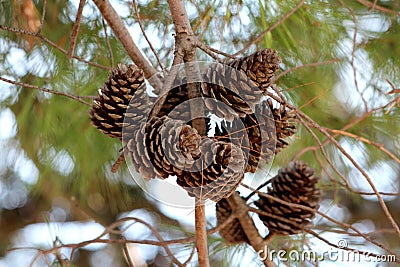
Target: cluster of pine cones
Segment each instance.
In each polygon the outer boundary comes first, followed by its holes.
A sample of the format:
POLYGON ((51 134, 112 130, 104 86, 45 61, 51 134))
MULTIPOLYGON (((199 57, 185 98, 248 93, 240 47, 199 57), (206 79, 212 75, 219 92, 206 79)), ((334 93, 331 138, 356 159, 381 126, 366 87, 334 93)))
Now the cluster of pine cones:
MULTIPOLYGON (((202 75, 202 82, 197 82, 196 86, 201 93, 200 101, 204 107, 204 118, 207 125, 207 132, 211 131, 210 114, 224 119, 220 126, 215 127, 213 137, 201 136, 193 126, 190 117, 188 86, 184 78, 177 77, 171 90, 166 93, 165 100, 157 111, 152 110, 159 98, 150 97, 147 91, 143 71, 133 65, 120 64, 112 72, 94 100, 92 108, 89 112, 93 125, 108 136, 122 140, 125 155, 129 155, 135 169, 145 179, 159 178, 164 179, 170 176, 176 176, 177 184, 186 190, 188 194, 202 200, 209 199, 217 202, 217 221, 222 222, 227 214, 231 213, 230 207, 224 198, 233 193, 242 180, 246 172, 254 173, 259 167, 271 162, 272 158, 288 144, 285 139, 295 133, 295 127, 293 123, 294 113, 287 109, 284 104, 274 104, 274 101, 266 96, 272 85, 274 74, 279 68, 281 61, 275 50, 265 49, 249 56, 225 61, 209 65, 202 75)), ((302 204, 317 200, 317 191, 314 187, 316 180, 307 167, 302 168, 297 162, 284 171, 280 172, 271 190, 267 194, 279 198, 302 204)), ((261 197, 255 205, 266 212, 261 218, 270 230, 282 233, 296 233, 304 226, 310 217, 310 213, 295 210, 271 199, 261 197), (288 230, 288 220, 295 223, 299 227, 288 230), (283 220, 276 220, 276 215, 283 220)), ((234 220, 227 233, 232 237, 231 229, 237 229, 240 233, 240 223, 234 220)), ((236 239, 247 242, 244 238, 236 239)))

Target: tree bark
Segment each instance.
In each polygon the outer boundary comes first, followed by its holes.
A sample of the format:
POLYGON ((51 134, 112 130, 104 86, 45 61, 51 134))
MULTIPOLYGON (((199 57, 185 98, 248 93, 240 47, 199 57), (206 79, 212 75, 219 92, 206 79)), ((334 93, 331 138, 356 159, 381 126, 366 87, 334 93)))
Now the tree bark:
MULTIPOLYGON (((176 35, 176 49, 183 51, 183 59, 185 63, 185 68, 188 84, 188 93, 189 99, 193 99, 201 97, 200 90, 197 83, 200 79, 200 73, 198 65, 196 64, 197 56, 196 50, 197 46, 195 37, 192 30, 183 1, 181 0, 168 0, 169 5, 175 27, 176 35)), ((198 254, 199 266, 202 267, 206 267, 210 266, 208 252, 206 225, 206 222, 203 199, 196 199, 195 214, 196 246, 198 254)), ((196 105, 191 102, 190 107, 191 117, 193 118, 192 123, 193 127, 197 130, 200 135, 206 136, 206 123, 204 117, 204 111, 202 105, 196 105)))
POLYGON ((120 17, 112 6, 108 0, 93 0, 97 7, 112 29, 115 35, 121 43, 127 52, 130 57, 137 66, 144 71, 144 74, 147 80, 148 79, 153 76, 155 76, 149 80, 152 86, 157 90, 161 90, 162 83, 160 79, 155 75, 159 72, 152 66, 134 42, 131 37, 128 30, 120 17))

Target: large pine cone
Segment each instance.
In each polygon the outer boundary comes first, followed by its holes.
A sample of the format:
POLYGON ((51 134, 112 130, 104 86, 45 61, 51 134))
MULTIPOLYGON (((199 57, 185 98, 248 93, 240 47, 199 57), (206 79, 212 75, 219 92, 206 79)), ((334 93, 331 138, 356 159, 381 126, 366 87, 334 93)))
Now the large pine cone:
POLYGON ((166 117, 159 118, 155 117, 146 123, 142 123, 140 129, 134 131, 133 138, 128 142, 127 149, 130 151, 133 164, 136 170, 143 175, 144 178, 149 179, 157 175, 160 178, 166 178, 170 175, 179 175, 185 170, 190 169, 196 160, 200 155, 199 145, 200 141, 200 137, 195 129, 188 125, 185 125, 183 121, 173 120, 166 117))
POLYGON ((243 153, 240 148, 233 144, 222 142, 214 142, 213 140, 206 138, 201 141, 200 145, 201 157, 195 163, 190 171, 185 171, 181 174, 177 176, 177 183, 186 190, 189 194, 203 200, 208 199, 215 201, 228 196, 233 192, 242 180, 244 176, 245 161, 243 153))
MULTIPOLYGON (((238 219, 235 218, 225 227, 219 231, 220 235, 224 238, 227 244, 237 244, 245 242, 250 243, 238 219)), ((220 225, 226 221, 232 213, 232 209, 229 204, 225 197, 217 202, 216 206, 216 210, 217 224, 220 225)), ((239 194, 238 191, 234 193, 239 194)))
POLYGON ((125 125, 125 130, 130 131, 138 126, 147 116, 149 110, 150 104, 145 85, 143 71, 132 65, 127 66, 119 63, 117 68, 113 69, 103 87, 99 89, 99 95, 94 99, 92 108, 89 112, 93 125, 107 135, 114 138, 122 139, 122 134, 123 128, 125 125))
POLYGON ((300 208, 288 206, 261 195, 259 199, 255 203, 258 208, 266 213, 258 216, 268 228, 270 232, 282 235, 286 235, 297 234, 312 227, 311 219, 315 217, 315 212, 319 206, 321 192, 319 188, 315 188, 319 178, 314 175, 314 170, 301 161, 290 162, 287 168, 280 169, 277 176, 272 179, 272 186, 268 191, 268 195, 275 197, 279 199, 290 203, 302 205, 310 208, 314 211, 311 211, 300 208))

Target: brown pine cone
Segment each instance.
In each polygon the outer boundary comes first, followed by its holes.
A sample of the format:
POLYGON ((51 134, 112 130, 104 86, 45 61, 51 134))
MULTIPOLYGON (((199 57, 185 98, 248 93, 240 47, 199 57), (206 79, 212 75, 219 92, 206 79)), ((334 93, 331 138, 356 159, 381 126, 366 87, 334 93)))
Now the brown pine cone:
POLYGON ((208 138, 206 138, 201 141, 200 146, 201 156, 195 163, 190 171, 185 171, 181 174, 177 176, 177 183, 186 190, 189 194, 203 200, 208 199, 216 201, 224 197, 228 197, 236 188, 244 177, 245 162, 243 153, 240 148, 231 143, 219 142, 215 142, 208 138))
POLYGON ((247 161, 246 172, 254 173, 260 164, 264 165, 270 163, 274 155, 281 151, 282 148, 286 147, 288 143, 284 139, 292 135, 297 131, 292 121, 294 117, 294 113, 290 112, 282 105, 278 108, 274 108, 271 98, 256 105, 254 114, 247 115, 243 118, 235 118, 231 123, 221 122, 222 129, 217 127, 215 133, 215 137, 219 140, 227 142, 231 142, 241 147, 245 153, 247 161))
POLYGON ((277 51, 268 48, 257 52, 249 56, 236 59, 229 59, 223 63, 246 74, 256 85, 264 94, 271 85, 275 72, 280 69, 279 64, 281 63, 281 59, 278 55, 277 51))
POLYGON ((157 115, 159 117, 167 116, 171 118, 176 119, 188 118, 190 114, 190 109, 188 108, 188 104, 181 106, 181 104, 189 100, 187 89, 187 84, 184 83, 180 85, 173 88, 167 92, 167 96, 162 107, 157 115))
POLYGON ((166 178, 170 175, 179 175, 185 170, 190 169, 196 160, 200 155, 199 145, 200 141, 200 137, 195 129, 188 125, 185 125, 183 121, 173 120, 166 117, 159 118, 155 117, 146 123, 142 123, 140 128, 134 132, 127 144, 127 148, 130 153, 135 169, 147 179, 153 178, 157 175, 160 178, 166 178))
POLYGON ((313 225, 311 219, 315 217, 315 212, 318 208, 321 194, 320 188, 315 188, 319 178, 314 175, 315 171, 309 167, 302 161, 289 162, 288 167, 279 170, 278 175, 272 178, 272 185, 267 194, 290 203, 302 205, 311 208, 313 211, 286 205, 264 196, 259 195, 259 199, 255 203, 260 210, 268 214, 259 215, 260 218, 267 227, 269 231, 281 235, 288 235, 300 233, 306 229, 310 229, 313 225))
POLYGON ((205 81, 202 85, 202 92, 206 106, 216 115, 229 121, 233 121, 235 117, 243 117, 254 112, 255 105, 259 103, 262 99, 262 95, 266 93, 267 89, 270 87, 275 73, 279 68, 281 60, 277 55, 277 51, 269 49, 265 49, 248 56, 236 59, 230 59, 222 62, 222 64, 218 63, 209 66, 204 76, 205 81))
POLYGON ((258 88, 255 83, 250 80, 244 73, 236 70, 229 66, 220 63, 210 64, 204 77, 205 82, 202 83, 201 87, 205 105, 208 109, 216 115, 229 121, 233 121, 234 118, 238 116, 243 117, 247 114, 253 113, 254 107, 262 99, 262 93, 258 88))
POLYGON ((99 91, 99 95, 94 99, 92 108, 89 112, 91 119, 93 125, 107 135, 114 138, 122 139, 122 132, 124 126, 131 130, 139 125, 147 116, 150 105, 150 101, 146 91, 146 87, 144 81, 143 71, 132 65, 127 66, 123 64, 118 64, 118 67, 112 71, 104 85, 99 91))

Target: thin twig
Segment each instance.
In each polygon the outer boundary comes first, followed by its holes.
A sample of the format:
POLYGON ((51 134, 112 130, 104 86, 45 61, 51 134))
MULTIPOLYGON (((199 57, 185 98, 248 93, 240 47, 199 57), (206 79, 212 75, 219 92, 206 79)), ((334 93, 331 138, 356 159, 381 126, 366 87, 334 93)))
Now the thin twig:
POLYGON ((281 18, 275 23, 271 26, 265 30, 259 35, 240 50, 234 54, 232 55, 235 56, 236 56, 243 53, 249 49, 252 45, 260 41, 264 36, 266 34, 269 32, 270 32, 277 27, 282 23, 294 13, 304 4, 305 0, 301 0, 298 4, 281 18))
POLYGON ((120 155, 112 166, 111 171, 112 173, 116 173, 119 167, 125 158, 125 155, 123 151, 122 151, 120 155))
POLYGON ((372 145, 376 147, 380 150, 398 163, 400 164, 400 159, 393 154, 384 147, 384 144, 378 144, 366 138, 350 133, 345 131, 337 130, 327 128, 323 128, 327 131, 329 131, 333 133, 347 136, 351 137, 365 143, 372 145))
POLYGON ((206 47, 204 43, 200 42, 198 42, 197 47, 199 48, 215 60, 219 62, 222 60, 213 52, 207 47, 206 47))
POLYGON ((387 94, 391 94, 400 93, 400 88, 396 88, 393 83, 389 80, 385 78, 384 80, 389 84, 392 89, 392 90, 387 93, 387 94))
MULTIPOLYGON (((395 100, 393 100, 379 107, 374 108, 369 111, 367 111, 362 115, 353 120, 342 128, 339 130, 344 131, 345 131, 353 127, 361 122, 373 114, 384 109, 392 104, 395 100)), ((312 151, 316 149, 319 149, 320 146, 312 146, 310 147, 306 147, 302 149, 298 152, 296 154, 293 158, 292 160, 295 160, 308 151, 312 151)), ((325 146, 330 143, 330 139, 326 139, 322 142, 322 146, 325 146)), ((335 138, 340 134, 336 134, 332 136, 335 138)), ((271 97, 275 97, 272 94, 271 97)), ((294 108, 290 106, 289 106, 289 108, 294 108)), ((297 108, 293 109, 296 110, 296 109, 297 108)))
MULTIPOLYGON (((0 29, 17 33, 25 34, 26 35, 36 37, 47 43, 51 46, 62 52, 63 54, 68 55, 68 51, 67 51, 52 41, 38 33, 36 33, 28 31, 21 29, 10 27, 4 25, 0 25, 0 29)), ((94 62, 89 61, 77 56, 73 56, 73 58, 77 60, 99 68, 107 70, 111 70, 111 68, 94 62)))
POLYGON ((374 0, 374 2, 371 8, 370 9, 370 10, 374 10, 378 0, 374 0))
MULTIPOLYGON (((134 267, 134 265, 132 261, 131 257, 129 253, 129 250, 127 246, 127 243, 123 243, 123 250, 125 255, 126 261, 127 259, 128 265, 130 267, 134 267)), ((120 238, 124 239, 126 238, 122 237, 120 238)))
POLYGON ((0 81, 1 80, 8 83, 21 86, 23 87, 30 88, 45 92, 57 95, 61 95, 77 101, 86 105, 91 106, 91 104, 85 101, 79 96, 63 92, 53 90, 37 86, 20 82, 7 79, 8 78, 0 77, 0 81))
MULTIPOLYGON (((390 85, 392 89, 391 91, 387 93, 387 95, 392 94, 396 94, 400 93, 400 88, 396 88, 393 84, 392 82, 391 82, 387 79, 384 80, 390 85)), ((385 114, 389 114, 395 105, 396 106, 399 102, 400 104, 400 97, 397 97, 393 103, 394 104, 390 105, 385 113, 385 114)))
POLYGON ((400 12, 389 9, 386 8, 378 5, 374 5, 374 4, 366 0, 357 0, 358 2, 367 7, 370 8, 375 7, 373 8, 379 11, 393 15, 395 15, 400 16, 400 12))
POLYGON ((113 53, 109 38, 108 36, 107 29, 104 19, 102 19, 102 25, 104 30, 105 38, 108 50, 109 51, 111 67, 114 68, 115 65, 113 53))
POLYGON ((193 247, 190 254, 188 258, 183 264, 183 266, 187 266, 190 262, 192 259, 194 255, 196 250, 194 245, 193 247))
POLYGON ((155 50, 146 33, 141 20, 136 0, 133 0, 133 4, 138 22, 144 37, 145 37, 146 40, 158 63, 158 64, 163 71, 164 72, 166 71, 165 68, 161 62, 161 61, 156 50, 155 50))
POLYGON ((331 60, 326 60, 328 61, 310 63, 294 67, 291 68, 281 72, 281 73, 273 78, 272 83, 276 82, 277 81, 283 76, 287 74, 296 70, 308 67, 312 67, 324 65, 333 63, 342 61, 339 59, 333 59, 331 60))
MULTIPOLYGON (((256 190, 259 190, 271 183, 273 179, 277 177, 277 176, 274 177, 269 179, 265 182, 256 188, 256 190)), ((245 201, 248 201, 252 196, 256 194, 256 191, 252 191, 246 198, 245 196, 245 201)), ((244 184, 242 183, 241 183, 242 185, 244 184)))
POLYGON ((366 180, 375 194, 381 206, 383 211, 391 224, 396 231, 397 234, 400 238, 400 229, 390 212, 386 204, 381 195, 367 173, 365 171, 343 148, 324 128, 320 126, 308 116, 302 112, 298 110, 298 116, 300 116, 310 123, 313 127, 317 129, 331 141, 339 150, 352 164, 362 175, 366 180))
POLYGON ((230 54, 223 52, 217 49, 213 48, 206 44, 198 41, 196 44, 198 48, 199 48, 205 52, 213 58, 219 61, 221 60, 214 54, 219 54, 225 56, 223 57, 232 58, 236 58, 230 54))
POLYGON ((69 46, 68 57, 71 58, 72 58, 74 53, 75 47, 76 42, 79 31, 81 19, 82 19, 82 12, 85 4, 85 0, 80 0, 76 18, 73 28, 71 36, 70 47, 69 46))
POLYGON ((46 14, 47 0, 44 0, 43 3, 42 14, 40 22, 40 25, 37 33, 40 33, 43 27, 44 23, 45 16, 46 14))
POLYGON ((358 84, 357 75, 357 70, 355 64, 355 55, 357 48, 357 38, 358 28, 357 21, 356 17, 353 12, 342 0, 338 0, 341 5, 347 10, 352 18, 353 23, 354 23, 353 44, 351 56, 351 64, 353 72, 353 76, 355 88, 358 94, 359 94, 364 105, 365 110, 368 111, 368 106, 367 102, 364 98, 363 94, 360 89, 358 84))

